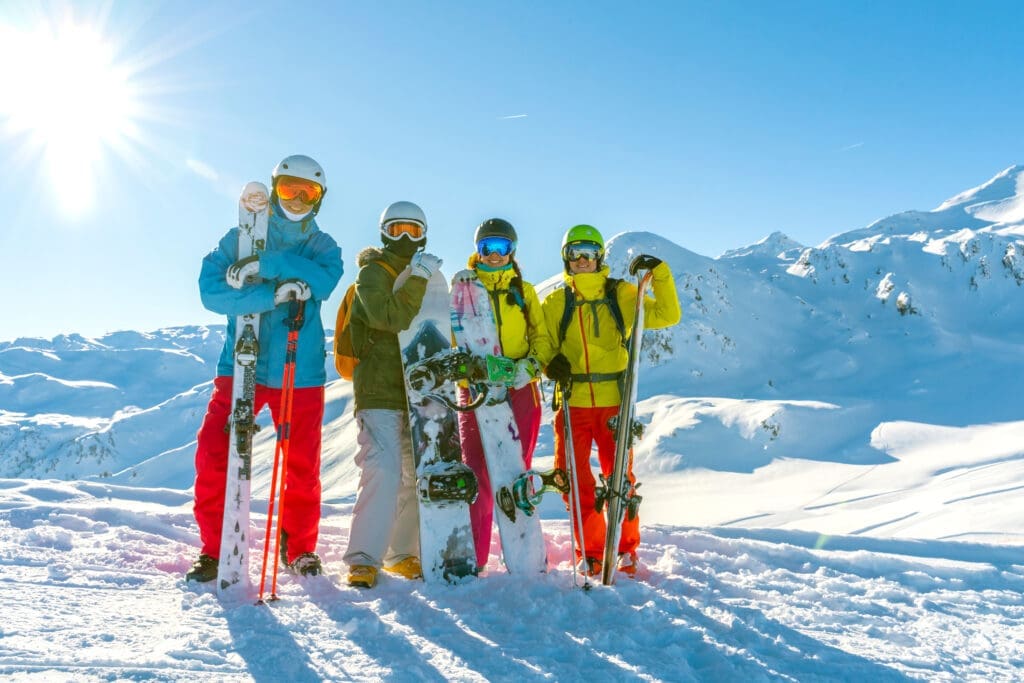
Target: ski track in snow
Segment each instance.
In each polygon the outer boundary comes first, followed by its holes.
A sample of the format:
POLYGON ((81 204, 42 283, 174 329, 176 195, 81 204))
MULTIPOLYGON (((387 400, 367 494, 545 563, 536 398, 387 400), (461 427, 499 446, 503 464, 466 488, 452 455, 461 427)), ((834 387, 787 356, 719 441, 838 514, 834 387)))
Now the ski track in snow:
MULTIPOLYGON (((384 576, 376 589, 365 591, 345 586, 341 559, 347 540, 350 504, 325 505, 320 546, 329 574, 315 578, 280 577, 278 602, 265 606, 220 603, 212 586, 188 586, 182 579, 198 545, 188 492, 34 480, 0 481, 0 596, 5 606, 0 635, 0 675, 15 680, 169 680, 620 681, 1015 680, 1024 666, 1024 570, 1014 547, 832 536, 779 529, 693 528, 659 525, 644 527, 642 578, 584 592, 573 588, 566 521, 544 520, 553 569, 546 576, 507 575, 496 560, 497 538, 485 576, 451 588, 384 576)), ((254 570, 258 570, 264 518, 255 514, 254 570)))

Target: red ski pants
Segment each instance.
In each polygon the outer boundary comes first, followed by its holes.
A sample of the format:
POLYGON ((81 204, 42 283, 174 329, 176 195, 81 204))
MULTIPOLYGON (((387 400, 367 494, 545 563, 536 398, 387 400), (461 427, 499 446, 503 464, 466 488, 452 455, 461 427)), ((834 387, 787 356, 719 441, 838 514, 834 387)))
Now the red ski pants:
MULTIPOLYGON (((614 465, 615 449, 615 435, 608 426, 608 419, 618 414, 618 407, 571 407, 570 414, 573 440, 574 462, 576 466, 583 532, 582 543, 578 536, 580 520, 576 517, 571 518, 572 531, 577 540, 577 554, 582 547, 586 556, 599 559, 603 556, 606 531, 606 522, 604 514, 595 511, 595 495, 596 481, 590 465, 591 446, 596 443, 601 472, 606 478, 610 477, 614 465)), ((618 549, 618 553, 635 552, 640 540, 639 520, 638 516, 631 520, 624 517, 618 549)), ((566 460, 563 406, 556 411, 554 429, 555 467, 565 468, 566 460)), ((627 476, 631 485, 635 483, 632 467, 633 454, 630 450, 627 465, 627 476)), ((571 493, 563 496, 568 508, 571 493)))
MULTIPOLYGON (((485 566, 488 560, 493 519, 494 494, 487 470, 478 424, 474 410, 458 413, 463 462, 472 469, 477 478, 479 489, 478 498, 469 506, 478 566, 485 566)), ((525 387, 509 390, 509 398, 518 433, 525 469, 530 469, 541 423, 541 407, 538 382, 531 382, 525 387)), ((464 405, 470 401, 468 389, 460 388, 460 402, 464 405)))
MULTIPOLYGON (((284 505, 281 509, 281 528, 288 536, 287 548, 290 562, 303 553, 316 551, 320 515, 321 489, 320 477, 321 431, 324 408, 324 387, 310 387, 294 389, 289 451, 285 481, 284 505)), ((232 376, 219 376, 214 379, 214 388, 207 411, 197 436, 194 514, 199 528, 203 554, 218 558, 220 553, 229 444, 229 434, 226 430, 231 410, 232 376)), ((256 384, 254 410, 258 413, 264 405, 269 406, 276 427, 280 418, 282 390, 256 384)), ((254 453, 254 457, 272 458, 274 453, 254 453)))

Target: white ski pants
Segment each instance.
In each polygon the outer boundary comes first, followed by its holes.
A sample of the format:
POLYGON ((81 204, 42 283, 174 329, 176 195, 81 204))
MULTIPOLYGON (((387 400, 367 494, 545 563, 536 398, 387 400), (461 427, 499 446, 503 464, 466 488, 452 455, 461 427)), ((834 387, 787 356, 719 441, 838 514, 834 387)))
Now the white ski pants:
POLYGON ((411 556, 419 556, 419 513, 415 487, 416 479, 408 417, 405 411, 378 409, 363 409, 355 414, 358 428, 356 464, 361 470, 356 502, 353 510, 348 549, 343 559, 347 565, 391 565, 411 556))

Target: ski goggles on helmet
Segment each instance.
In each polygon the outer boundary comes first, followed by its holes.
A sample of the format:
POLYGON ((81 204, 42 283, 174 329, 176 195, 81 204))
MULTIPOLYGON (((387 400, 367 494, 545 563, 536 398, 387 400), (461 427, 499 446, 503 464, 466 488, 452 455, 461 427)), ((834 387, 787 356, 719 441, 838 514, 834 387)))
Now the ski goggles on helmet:
POLYGON ((563 249, 563 258, 565 261, 572 262, 582 259, 590 261, 595 261, 600 259, 603 255, 603 248, 595 242, 577 242, 566 245, 563 249))
POLYGON ((508 238, 497 236, 493 236, 483 238, 477 242, 477 253, 482 257, 486 257, 496 253, 501 256, 509 256, 515 248, 514 242, 508 238))
POLYGON ((383 225, 381 229, 384 234, 390 238, 397 239, 407 235, 412 241, 417 241, 423 239, 426 233, 425 227, 417 221, 405 219, 391 221, 383 225))
POLYGON ((281 175, 275 180, 275 190, 279 198, 284 201, 290 201, 298 199, 304 203, 310 205, 317 203, 323 196, 323 188, 320 184, 307 179, 281 175))

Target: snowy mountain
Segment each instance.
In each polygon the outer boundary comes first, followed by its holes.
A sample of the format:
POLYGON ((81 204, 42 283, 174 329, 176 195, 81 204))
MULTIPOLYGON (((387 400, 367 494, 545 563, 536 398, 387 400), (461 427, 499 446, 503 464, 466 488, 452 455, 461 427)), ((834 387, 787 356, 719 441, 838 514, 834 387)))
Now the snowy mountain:
MULTIPOLYGON (((931 212, 903 212, 807 249, 778 232, 753 245, 708 259, 649 232, 622 233, 609 241, 608 260, 620 278, 633 255, 650 252, 669 262, 675 274, 685 313, 679 327, 646 332, 641 418, 662 420, 647 404, 698 396, 746 401, 747 416, 739 421, 696 406, 672 408, 687 414, 676 436, 648 438, 638 451, 639 463, 656 471, 685 471, 697 462, 717 469, 750 471, 779 458, 828 459, 866 463, 890 460, 872 444, 871 433, 884 420, 903 420, 958 426, 1017 418, 1013 381, 1023 364, 1024 308, 1018 305, 1024 280, 1024 222, 1020 210, 1024 167, 1012 167, 979 187, 954 197, 931 212), (724 455, 708 463, 707 444, 724 455)), ((192 474, 190 452, 207 400, 225 328, 213 326, 116 333, 96 339, 68 336, 0 342, 0 477, 103 478, 136 485, 188 488, 192 474)), ((350 410, 351 386, 338 380, 329 384, 325 437, 325 466, 331 496, 347 496, 353 492, 355 471, 349 457, 355 434, 350 410)), ((273 430, 263 430, 256 447, 269 448, 273 430)), ((542 296, 561 281, 556 275, 538 287, 542 296)), ((256 485, 265 485, 259 468, 256 485)))
MULTIPOLYGON (((189 679, 199 676, 351 680, 466 680, 589 679, 705 680, 1017 679, 1024 668, 1024 572, 1020 493, 1024 483, 1024 434, 1015 385, 1024 368, 1024 167, 1016 166, 928 211, 907 211, 807 248, 779 233, 709 259, 653 233, 628 231, 609 240, 607 260, 619 278, 637 253, 655 254, 671 265, 684 309, 680 326, 646 332, 638 415, 649 427, 634 456, 643 498, 645 580, 587 597, 570 589, 568 528, 560 501, 547 499, 540 510, 555 570, 538 581, 505 575, 494 556, 483 579, 457 590, 387 581, 372 593, 358 593, 333 579, 311 585, 287 579, 282 604, 271 612, 220 605, 212 594, 178 585, 198 543, 190 511, 194 439, 208 399, 225 328, 218 326, 0 342, 0 586, 32 595, 0 629, 0 673, 69 675, 78 656, 90 677, 189 679), (66 610, 99 625, 108 611, 93 606, 109 587, 152 593, 154 602, 119 604, 117 622, 135 644, 103 665, 104 644, 123 638, 107 626, 94 628, 83 653, 73 629, 55 639, 60 656, 47 660, 50 643, 32 603, 68 600, 66 610), (265 642, 274 642, 290 663, 268 653, 265 642), (466 610, 475 600, 492 608, 466 610)), ((340 569, 357 477, 351 385, 339 380, 328 384, 324 432, 324 529, 320 547, 329 568, 340 569)), ((257 513, 268 486, 273 429, 257 434, 253 489, 257 513)), ((545 426, 534 462, 551 467, 552 435, 545 426)), ((541 296, 561 284, 557 274, 537 286, 541 296)))

